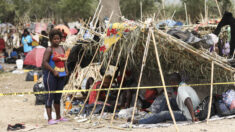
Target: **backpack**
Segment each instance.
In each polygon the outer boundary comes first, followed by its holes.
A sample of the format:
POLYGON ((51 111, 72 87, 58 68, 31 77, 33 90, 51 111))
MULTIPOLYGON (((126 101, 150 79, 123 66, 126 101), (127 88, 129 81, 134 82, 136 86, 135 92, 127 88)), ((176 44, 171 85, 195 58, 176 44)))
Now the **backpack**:
MULTIPOLYGON (((208 110, 209 104, 210 96, 206 96, 208 97, 205 97, 196 109, 195 112, 195 116, 201 121, 206 119, 208 114, 208 110)), ((216 105, 215 105, 217 101, 217 99, 218 101, 220 97, 221 99, 221 97, 217 95, 213 95, 212 100, 211 112, 210 117, 216 114, 217 113, 216 109, 216 105)))
MULTIPOLYGON (((41 105, 45 104, 45 99, 46 101, 45 94, 35 94, 36 98, 35 105, 41 105)), ((33 88, 33 92, 40 92, 45 91, 45 88, 43 82, 39 82, 41 83, 36 83, 33 88)))

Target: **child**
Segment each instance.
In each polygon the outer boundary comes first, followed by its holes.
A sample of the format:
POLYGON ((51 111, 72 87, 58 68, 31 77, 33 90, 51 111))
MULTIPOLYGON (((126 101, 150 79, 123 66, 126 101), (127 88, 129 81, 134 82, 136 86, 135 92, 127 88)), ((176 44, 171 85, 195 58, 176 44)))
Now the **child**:
MULTIPOLYGON (((63 89, 66 80, 65 76, 67 75, 67 68, 65 67, 65 63, 66 59, 65 52, 62 46, 59 46, 62 37, 62 33, 58 30, 52 29, 49 35, 50 43, 51 41, 51 46, 47 48, 44 54, 43 61, 43 65, 44 69, 43 74, 44 72, 44 79, 43 77, 45 88, 48 91, 64 90, 63 89)), ((67 119, 61 117, 60 112, 60 107, 61 93, 57 94, 50 94, 50 93, 46 95, 46 104, 45 102, 48 118, 48 124, 52 125, 57 123, 61 121, 67 121, 67 119), (56 114, 56 120, 53 120, 51 115, 52 109, 52 103, 54 100, 54 106, 56 114)))

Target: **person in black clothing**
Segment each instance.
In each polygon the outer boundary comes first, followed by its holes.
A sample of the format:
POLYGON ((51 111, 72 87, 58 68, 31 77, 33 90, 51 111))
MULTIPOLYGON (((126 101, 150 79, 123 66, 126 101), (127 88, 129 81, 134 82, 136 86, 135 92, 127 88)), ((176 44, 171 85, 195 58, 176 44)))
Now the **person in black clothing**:
MULTIPOLYGON (((213 33, 218 36, 220 32, 222 27, 226 25, 230 25, 231 29, 231 36, 234 36, 235 34, 235 20, 232 14, 232 13, 225 11, 225 12, 220 22, 217 27, 214 31, 213 33)), ((232 57, 234 53, 235 45, 235 38, 233 37, 231 37, 231 39, 229 43, 230 43, 230 57, 232 57)))
POLYGON ((48 34, 47 35, 46 31, 42 31, 41 34, 42 35, 44 36, 41 36, 40 41, 39 39, 39 44, 44 47, 47 48, 48 47, 48 43, 49 39, 47 38, 48 34))

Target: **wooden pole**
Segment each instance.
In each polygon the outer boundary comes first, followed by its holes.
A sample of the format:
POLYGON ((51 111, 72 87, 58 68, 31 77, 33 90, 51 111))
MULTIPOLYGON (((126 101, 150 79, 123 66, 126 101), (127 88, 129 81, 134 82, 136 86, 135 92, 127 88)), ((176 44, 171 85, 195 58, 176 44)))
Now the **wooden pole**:
POLYGON ((173 112, 171 108, 170 103, 167 92, 165 83, 164 76, 162 70, 160 61, 158 51, 156 42, 154 34, 153 30, 152 32, 151 30, 153 42, 155 51, 156 59, 158 64, 159 72, 160 70, 161 79, 163 86, 164 90, 164 94, 167 102, 168 108, 170 112, 172 119, 174 123, 174 125, 176 129, 177 132, 179 132, 178 126, 177 126, 173 112))
MULTIPOLYGON (((80 113, 79 111, 79 116, 81 114, 88 100, 93 87, 95 84, 94 82, 93 84, 89 90, 86 98, 82 107, 81 108, 80 113)), ((100 65, 100 67, 98 71, 100 71, 104 63, 104 60, 106 59, 103 59, 100 65)), ((98 74, 96 74, 96 79, 98 76, 98 74)))
POLYGON ((100 14, 103 8, 103 5, 102 5, 97 17, 93 28, 95 29, 99 19, 100 14))
POLYGON ((137 88, 136 96, 134 105, 132 115, 130 126, 130 128, 132 128, 134 117, 137 103, 140 87, 140 85, 142 78, 143 71, 145 66, 148 53, 149 49, 150 39, 151 35, 152 27, 151 27, 148 32, 147 40, 146 41, 146 45, 143 57, 141 69, 140 75, 137 88))
POLYGON ((91 23, 93 24, 95 18, 97 14, 99 8, 102 0, 100 0, 95 12, 95 13, 92 19, 91 23))
MULTIPOLYGON (((87 50, 87 46, 85 50, 84 50, 80 60, 76 65, 76 66, 73 73, 70 77, 68 85, 72 83, 72 80, 74 80, 76 76, 76 74, 78 70, 80 67, 80 65, 82 61, 87 50)), ((67 94, 66 92, 65 97, 67 97, 68 92, 67 94)), ((72 88, 71 85, 70 88, 72 88)))
MULTIPOLYGON (((108 100, 111 87, 114 79, 115 73, 115 72, 113 72, 112 79, 108 89, 108 91, 106 95, 105 101, 101 112, 100 117, 98 122, 100 122, 101 119, 103 115, 106 104, 108 100)), ((115 67, 117 67, 118 66, 122 51, 123 51, 124 44, 123 44, 119 53, 116 63, 115 67)), ((116 71, 118 69, 114 70, 116 71)))
POLYGON ((204 21, 207 22, 207 0, 204 0, 205 3, 204 4, 205 16, 204 21))
POLYGON ((215 0, 219 13, 220 17, 222 17, 221 11, 217 0, 215 0))
MULTIPOLYGON (((100 46, 97 46, 96 52, 95 53, 92 59, 90 64, 89 65, 84 77, 86 77, 87 74, 91 66, 91 65, 93 62, 98 52, 100 46)), ((79 88, 81 86, 82 82, 82 80, 78 86, 79 88)), ((72 102, 74 98, 74 95, 70 101, 72 102)), ((67 114, 69 109, 66 111, 66 115, 67 114)), ((76 93, 77 92, 73 93, 76 94, 76 93)), ((84 78, 83 77, 83 79, 84 79, 84 78)))
POLYGON ((213 93, 213 84, 214 70, 214 61, 212 61, 211 68, 211 83, 210 94, 210 98, 208 110, 207 120, 207 124, 208 124, 211 112, 212 101, 213 93))
POLYGON ((108 65, 107 63, 107 68, 106 69, 101 83, 99 89, 98 93, 97 91, 96 100, 94 106, 92 110, 92 111, 89 116, 90 116, 90 120, 91 119, 94 112, 96 108, 97 103, 99 98, 100 93, 100 89, 101 89, 105 79, 106 73, 109 68, 110 64, 114 54, 114 52, 116 48, 116 44, 117 45, 115 42, 110 58, 109 59, 108 65))
POLYGON ((114 109, 112 118, 111 119, 111 124, 112 126, 115 115, 116 111, 119 98, 121 90, 124 80, 125 74, 129 59, 130 53, 127 54, 127 59, 126 60, 124 69, 121 82, 120 86, 118 90, 118 94, 116 100, 114 109))
POLYGON ((142 18, 142 1, 140 1, 140 9, 141 21, 141 23, 143 19, 142 18))
POLYGON ((184 3, 185 12, 186 18, 186 24, 188 25, 189 24, 188 21, 188 16, 186 3, 184 3))
POLYGON ((164 16, 165 20, 166 18, 165 5, 165 0, 162 0, 162 4, 164 16))

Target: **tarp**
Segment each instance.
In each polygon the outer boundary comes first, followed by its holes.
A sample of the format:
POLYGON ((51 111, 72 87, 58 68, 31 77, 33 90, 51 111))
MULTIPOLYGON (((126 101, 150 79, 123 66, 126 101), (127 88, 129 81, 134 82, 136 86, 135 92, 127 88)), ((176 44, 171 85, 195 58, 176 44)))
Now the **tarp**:
POLYGON ((46 49, 45 48, 41 46, 37 46, 37 47, 33 49, 33 50, 28 53, 24 61, 24 65, 30 65, 38 67, 41 67, 42 65, 43 56, 46 49))
POLYGON ((36 23, 35 32, 37 33, 41 33, 41 31, 47 31, 47 24, 43 23, 36 23))

